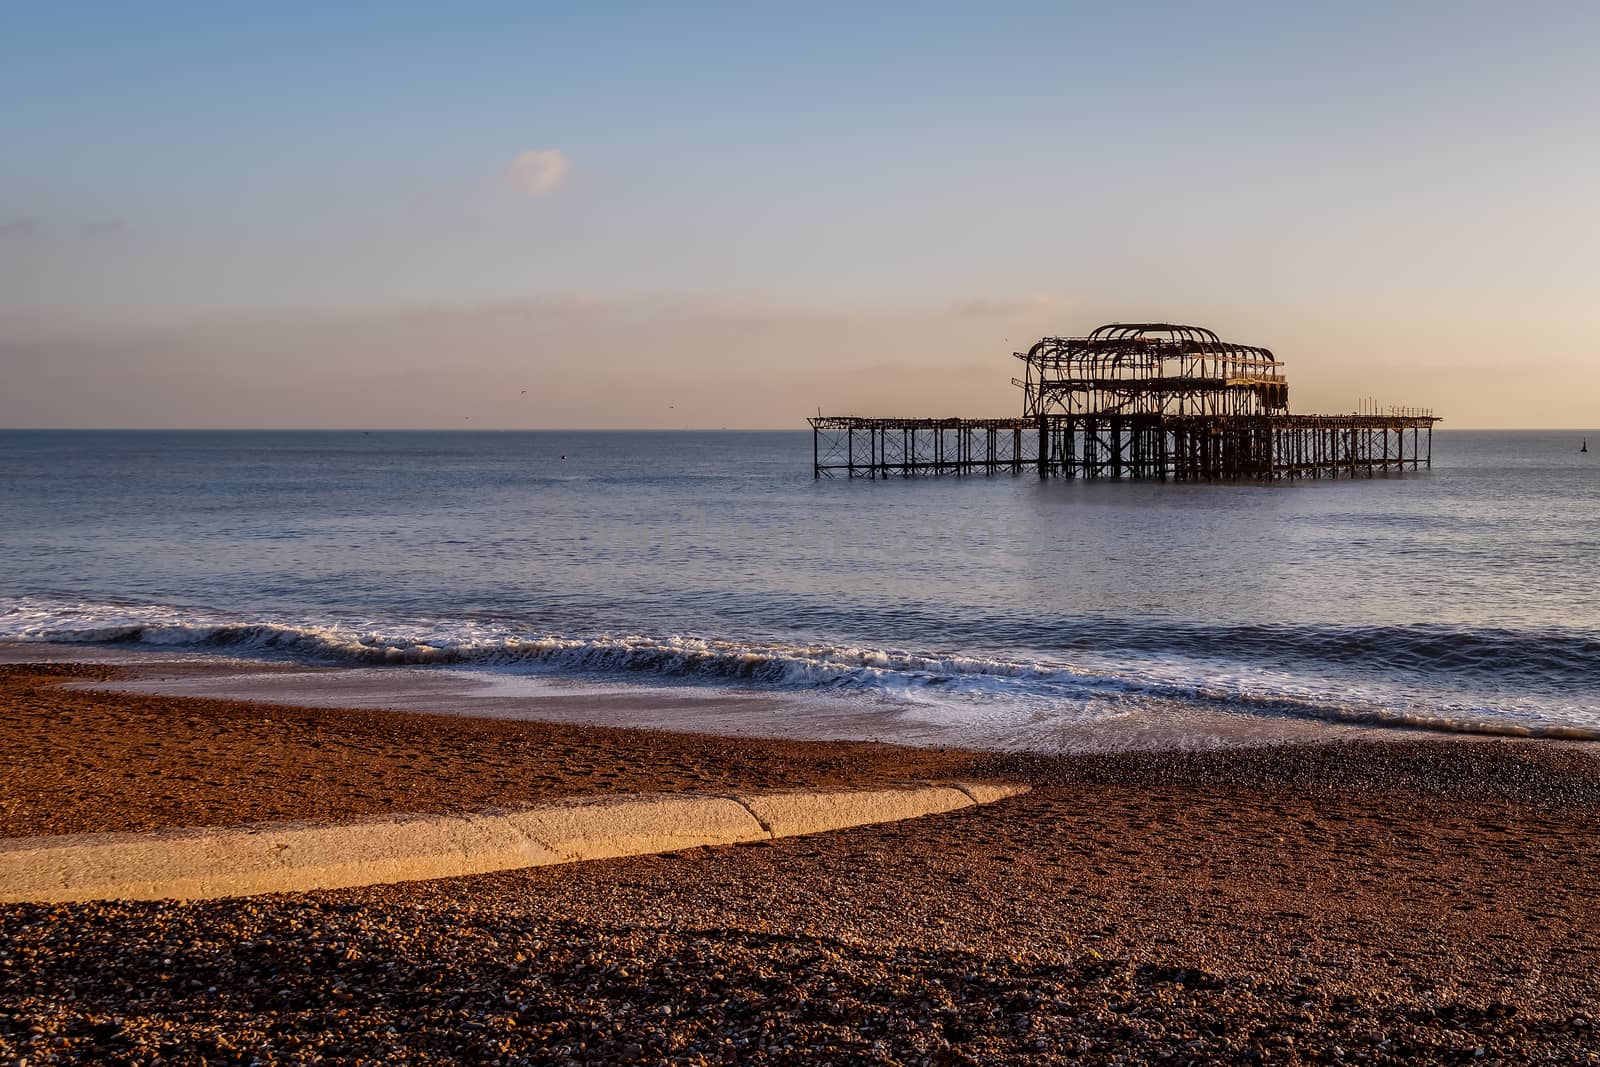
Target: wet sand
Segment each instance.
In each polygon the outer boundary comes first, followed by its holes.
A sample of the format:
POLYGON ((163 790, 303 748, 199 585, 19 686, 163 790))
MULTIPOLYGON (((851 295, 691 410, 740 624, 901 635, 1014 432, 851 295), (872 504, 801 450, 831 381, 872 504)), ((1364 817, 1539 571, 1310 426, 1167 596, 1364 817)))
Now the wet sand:
MULTIPOLYGON (((708 791, 901 781, 962 776, 981 757, 968 753, 846 742, 763 741, 707 735, 360 709, 317 708, 81 689, 70 683, 111 682, 140 674, 139 669, 103 664, 0 665, 0 838, 301 819, 329 819, 398 812, 452 812, 574 795, 663 791, 708 791)), ((217 669, 195 663, 179 669, 205 676, 217 669)))
POLYGON ((1274 714, 1270 707, 1239 707, 1142 696, 1130 702, 1103 701, 1075 707, 1067 714, 1007 700, 946 702, 936 697, 688 685, 647 678, 589 680, 454 667, 395 666, 319 667, 278 660, 225 658, 190 652, 69 645, 0 643, 0 663, 78 662, 92 655, 97 664, 128 667, 112 681, 79 680, 75 685, 144 694, 336 709, 399 710, 489 718, 776 739, 869 740, 927 748, 948 747, 1020 752, 1113 752, 1218 748, 1279 742, 1384 741, 1411 736, 1412 725, 1274 714))
POLYGON ((970 776, 1026 780, 1035 792, 988 808, 808 838, 429 883, 202 904, 111 904, 0 908, 0 1062, 209 1062, 868 1062, 1600 1062, 1593 1017, 1600 1008, 1600 761, 1593 746, 1532 741, 1435 739, 1283 745, 1217 751, 1050 756, 724 738, 376 712, 288 708, 62 689, 58 682, 113 667, 0 670, 5 833, 117 828, 390 810, 444 810, 568 792, 970 776))

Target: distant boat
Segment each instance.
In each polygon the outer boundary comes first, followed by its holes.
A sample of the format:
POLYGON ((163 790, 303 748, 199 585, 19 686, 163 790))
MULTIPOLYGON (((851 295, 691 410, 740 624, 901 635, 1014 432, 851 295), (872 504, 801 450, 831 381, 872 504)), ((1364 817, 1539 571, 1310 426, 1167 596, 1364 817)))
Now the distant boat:
POLYGON ((1589 450, 1586 436, 1583 441, 1580 449, 1580 453, 1587 453, 1589 450))

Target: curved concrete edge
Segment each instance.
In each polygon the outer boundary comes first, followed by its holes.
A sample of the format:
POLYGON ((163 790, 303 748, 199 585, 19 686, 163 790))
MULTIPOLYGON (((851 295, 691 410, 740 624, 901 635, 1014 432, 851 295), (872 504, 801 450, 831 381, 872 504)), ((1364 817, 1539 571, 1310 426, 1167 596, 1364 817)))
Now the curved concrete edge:
POLYGON ((635 795, 568 799, 529 807, 456 816, 406 815, 337 823, 292 823, 0 840, 0 903, 56 903, 92 900, 198 899, 340 888, 487 873, 575 861, 674 851, 698 846, 734 844, 906 819, 988 803, 1027 791, 1027 786, 966 783, 893 788, 724 795, 635 795))
POLYGON ((625 796, 610 798, 581 798, 503 813, 502 818, 519 832, 540 843, 567 862, 666 852, 706 845, 737 844, 770 837, 742 803, 726 797, 699 795, 661 796, 625 796))
POLYGON ((745 795, 738 797, 774 838, 793 836, 905 819, 968 807, 975 803, 968 795, 951 786, 922 786, 895 790, 836 790, 821 792, 745 795))
POLYGON ((972 782, 952 782, 953 787, 962 791, 976 804, 983 805, 992 803, 1029 792, 1031 787, 1019 784, 972 782))
POLYGON ((405 816, 337 824, 287 823, 228 828, 85 835, 0 841, 0 902, 59 902, 93 899, 207 898, 346 887, 479 873, 560 862, 564 859, 491 815, 461 816, 405 816))

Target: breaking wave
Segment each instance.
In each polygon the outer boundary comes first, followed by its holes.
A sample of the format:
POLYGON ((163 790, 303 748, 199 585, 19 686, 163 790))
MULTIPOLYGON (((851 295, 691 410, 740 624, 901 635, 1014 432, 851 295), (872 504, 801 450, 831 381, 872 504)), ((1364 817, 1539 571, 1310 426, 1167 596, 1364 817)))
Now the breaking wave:
POLYGON ((558 675, 861 694, 899 700, 961 704, 1012 702, 1038 709, 1095 706, 1134 710, 1177 702, 1251 714, 1489 734, 1600 740, 1600 642, 1585 634, 1385 628, 1363 634, 1326 628, 1283 633, 1272 627, 1169 627, 1165 643, 1112 627, 1098 645, 1068 633, 1051 655, 975 655, 823 643, 744 642, 688 635, 602 634, 579 636, 527 632, 513 623, 481 620, 239 617, 197 608, 0 597, 0 641, 105 644, 357 666, 448 666, 558 675), (1370 673, 1374 660, 1388 665, 1384 677, 1332 677, 1305 664, 1351 657, 1370 673), (1530 695, 1504 683, 1526 673, 1556 682, 1530 695), (1424 686, 1416 683, 1416 672, 1432 674, 1424 686), (1470 685, 1479 674, 1496 685, 1470 685), (1269 652, 1277 663, 1261 665, 1269 652))

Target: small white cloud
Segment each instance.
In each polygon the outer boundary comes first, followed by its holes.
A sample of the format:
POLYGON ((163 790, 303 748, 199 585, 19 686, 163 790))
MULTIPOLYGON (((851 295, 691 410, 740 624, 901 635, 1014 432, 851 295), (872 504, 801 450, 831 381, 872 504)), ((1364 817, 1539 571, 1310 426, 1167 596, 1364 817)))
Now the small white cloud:
POLYGON ((570 170, 570 160, 559 149, 530 149, 522 152, 511 161, 506 170, 506 175, 514 187, 526 196, 535 197, 547 195, 561 185, 570 170))

